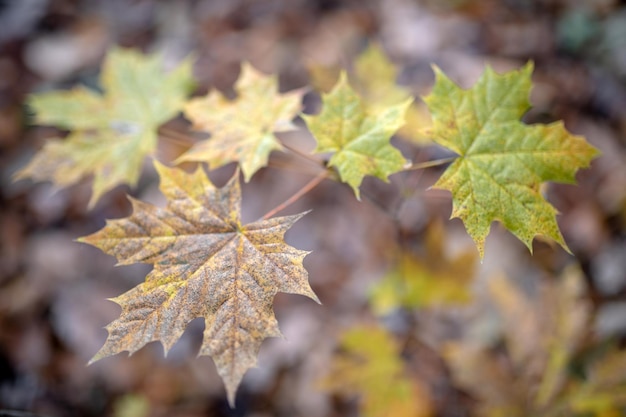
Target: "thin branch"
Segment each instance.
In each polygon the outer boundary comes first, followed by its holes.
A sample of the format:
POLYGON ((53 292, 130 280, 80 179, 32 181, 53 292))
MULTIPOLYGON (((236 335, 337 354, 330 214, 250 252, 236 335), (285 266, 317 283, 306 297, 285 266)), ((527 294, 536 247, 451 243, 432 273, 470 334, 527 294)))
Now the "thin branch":
POLYGON ((291 146, 284 143, 281 143, 282 146, 292 153, 304 159, 317 165, 318 166, 323 166, 323 162, 309 154, 307 154, 291 146))
POLYGON ((414 170, 423 169, 431 167, 438 166, 454 161, 458 157, 449 157, 451 158, 437 159, 439 160, 428 161, 426 162, 413 164, 408 168, 405 170, 414 170))
POLYGON ((193 145, 196 141, 194 138, 183 132, 180 132, 176 130, 168 128, 162 126, 158 129, 158 133, 166 139, 171 142, 180 144, 188 146, 193 145))
POLYGON ((316 170, 314 166, 309 167, 301 164, 300 165, 294 164, 292 160, 290 159, 286 161, 275 157, 269 159, 267 167, 272 168, 278 169, 300 174, 310 177, 317 175, 320 171, 320 167, 318 165, 316 170))
POLYGON ((270 218, 279 212, 283 210, 296 201, 319 184, 330 175, 327 170, 321 172, 315 177, 294 194, 282 203, 277 206, 273 209, 266 213, 260 220, 266 220, 270 218))

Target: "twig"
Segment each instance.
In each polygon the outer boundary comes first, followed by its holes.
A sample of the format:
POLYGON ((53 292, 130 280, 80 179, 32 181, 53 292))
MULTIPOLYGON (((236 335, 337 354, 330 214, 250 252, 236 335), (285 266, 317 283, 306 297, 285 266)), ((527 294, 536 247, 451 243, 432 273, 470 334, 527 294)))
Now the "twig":
POLYGON ((453 161, 458 158, 456 157, 449 157, 451 158, 437 159, 439 160, 428 161, 426 162, 413 164, 408 168, 405 170, 414 170, 423 169, 427 168, 442 165, 453 161))
POLYGON ((315 177, 294 194, 276 207, 265 214, 260 220, 266 220, 270 218, 279 212, 283 210, 296 201, 309 191, 312 189, 329 176, 328 170, 327 172, 326 170, 321 172, 315 177))
POLYGON ((189 146, 195 144, 196 140, 190 136, 182 132, 176 131, 176 130, 164 127, 159 127, 158 131, 164 138, 174 143, 176 143, 189 146))
POLYGON ((289 151, 294 154, 304 159, 317 165, 318 166, 322 166, 323 162, 315 158, 311 155, 305 153, 291 146, 284 143, 281 143, 282 146, 289 151))
POLYGON ((268 160, 267 168, 273 168, 287 171, 300 174, 305 175, 309 177, 317 175, 320 171, 320 166, 317 166, 317 169, 310 169, 314 166, 309 167, 301 165, 297 165, 292 162, 287 162, 277 158, 273 157, 268 160))

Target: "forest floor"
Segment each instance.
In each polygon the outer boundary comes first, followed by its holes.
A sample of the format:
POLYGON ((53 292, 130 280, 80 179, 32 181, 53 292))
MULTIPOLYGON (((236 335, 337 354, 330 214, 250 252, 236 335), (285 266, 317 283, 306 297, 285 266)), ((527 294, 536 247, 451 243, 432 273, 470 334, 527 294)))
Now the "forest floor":
MULTIPOLYGON (((365 407, 367 389, 334 372, 343 336, 352 329, 386 329, 395 335, 420 415, 448 417, 483 415, 506 403, 516 416, 535 390, 540 366, 558 349, 569 352, 572 367, 585 366, 602 352, 620 352, 626 331, 626 2, 614 0, 444 0, 250 0, 179 1, 123 0, 12 0, 0 1, 0 416, 101 416, 124 417, 276 416, 303 417, 381 415, 365 407), (482 263, 460 220, 449 220, 452 200, 447 192, 428 189, 442 172, 442 167, 393 175, 390 185, 368 177, 360 203, 347 186, 327 180, 281 214, 291 214, 314 209, 287 234, 288 244, 312 252, 304 262, 322 306, 300 296, 278 294, 274 309, 285 339, 268 339, 261 349, 258 367, 248 372, 238 393, 236 410, 229 408, 221 381, 210 358, 197 356, 204 324, 196 319, 165 359, 157 342, 128 357, 123 354, 85 366, 107 338, 103 327, 119 315, 119 307, 109 300, 143 281, 148 265, 115 267, 115 259, 74 240, 102 228, 105 220, 130 214, 126 193, 154 203, 161 201, 156 175, 148 162, 138 188, 116 187, 89 210, 90 179, 68 188, 11 179, 49 139, 66 133, 49 126, 34 126, 32 111, 23 105, 29 93, 69 88, 77 83, 96 87, 102 58, 113 45, 162 52, 169 67, 193 52, 198 95, 214 88, 231 95, 241 62, 247 61, 263 72, 279 74, 282 92, 324 82, 315 76, 317 68, 352 68, 356 57, 371 44, 379 45, 398 69, 398 82, 418 97, 426 95, 434 82, 433 63, 463 87, 470 87, 489 64, 497 71, 512 70, 534 61, 532 109, 523 119, 530 124, 562 120, 569 131, 582 136, 603 153, 589 168, 578 172, 578 185, 549 184, 543 192, 560 213, 557 220, 572 254, 536 238, 532 254, 503 227, 493 224, 482 263), (401 251, 414 254, 431 279, 458 279, 458 286, 470 285, 470 301, 380 312, 372 288, 398 268, 401 251), (562 347, 546 347, 544 337, 565 327, 562 347), (493 284, 506 275, 509 284, 493 284)), ((258 218, 302 187, 315 175, 301 167, 295 172, 280 169, 298 167, 299 161, 274 155, 275 162, 243 186, 244 221, 258 218)), ((397 135, 393 142, 408 158, 425 161, 448 155, 435 145, 397 135)), ((176 155, 190 145, 165 135, 159 155, 176 155)), ((309 133, 285 133, 284 140, 314 149, 309 133)), ((319 94, 311 90, 305 98, 305 111, 319 108, 319 94)), ((210 173, 221 184, 234 170, 232 165, 210 173)), ((625 376, 599 391, 624 390, 625 376)), ((167 124, 170 129, 188 128, 188 123, 181 117, 167 124)), ((626 409, 608 405, 604 416, 617 416, 626 409)), ((579 380, 561 386, 565 403, 569 391, 579 380)))

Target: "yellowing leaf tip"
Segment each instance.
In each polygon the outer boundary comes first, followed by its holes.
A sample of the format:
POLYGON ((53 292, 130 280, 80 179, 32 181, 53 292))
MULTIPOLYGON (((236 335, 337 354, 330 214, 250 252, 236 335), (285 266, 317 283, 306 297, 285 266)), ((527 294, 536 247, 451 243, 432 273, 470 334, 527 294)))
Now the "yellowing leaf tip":
POLYGON ((258 79, 267 76, 256 69, 253 65, 246 61, 241 63, 239 75, 235 84, 235 90, 240 90, 241 88, 245 88, 245 84, 252 82, 258 79))
POLYGON ((437 80, 440 79, 447 80, 451 80, 439 66, 435 64, 431 64, 431 68, 435 76, 436 81, 437 80))
POLYGON ((163 174, 165 171, 173 169, 170 167, 160 162, 160 161, 155 158, 154 160, 153 158, 153 165, 155 169, 159 175, 163 174))
POLYGON ((335 85, 332 89, 330 93, 326 94, 322 95, 325 96, 332 94, 334 92, 343 88, 347 88, 351 89, 351 87, 348 78, 347 72, 343 69, 339 74, 338 80, 337 81, 335 85))

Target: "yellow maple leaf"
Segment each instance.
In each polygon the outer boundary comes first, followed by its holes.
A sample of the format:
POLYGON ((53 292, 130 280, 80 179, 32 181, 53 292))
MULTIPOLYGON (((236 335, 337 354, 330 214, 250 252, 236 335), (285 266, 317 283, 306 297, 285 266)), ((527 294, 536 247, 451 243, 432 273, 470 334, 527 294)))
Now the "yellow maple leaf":
POLYGON ((304 295, 319 302, 309 285, 302 260, 309 253, 284 244, 283 235, 303 214, 269 219, 242 225, 240 218, 240 188, 237 174, 221 189, 216 188, 200 167, 192 174, 155 163, 161 179, 160 188, 168 202, 164 209, 131 198, 134 211, 130 217, 111 221, 101 230, 78 240, 90 244, 116 257, 121 265, 146 262, 155 266, 144 282, 113 300, 122 307, 121 316, 106 327, 109 335, 104 345, 91 362, 124 351, 135 352, 150 341, 162 341, 166 353, 180 337, 191 320, 202 316, 206 325, 200 355, 211 355, 225 383, 230 404, 234 403, 236 390, 245 372, 256 364, 258 350, 264 338, 281 336, 272 308, 273 298, 279 291, 304 295))
POLYGON ((147 56, 132 50, 114 48, 109 51, 102 68, 101 83, 105 94, 100 94, 84 87, 77 87, 69 91, 38 93, 30 97, 29 104, 35 111, 36 123, 57 126, 72 131, 65 140, 50 140, 23 169, 16 173, 15 179, 30 178, 41 181, 52 180, 54 184, 63 187, 70 185, 89 175, 93 175, 93 191, 88 207, 93 206, 104 193, 124 182, 133 186, 137 183, 144 158, 156 149, 158 126, 171 118, 181 110, 183 103, 193 84, 191 73, 191 60, 186 60, 168 74, 163 74, 162 59, 157 55, 147 56))
MULTIPOLYGON (((413 96, 407 88, 397 84, 398 72, 396 66, 388 57, 380 46, 372 42, 356 59, 352 70, 349 74, 349 79, 354 88, 370 106, 381 108, 388 107, 407 100, 413 96)), ((399 128, 398 135, 414 143, 421 145, 432 143, 428 131, 432 124, 431 118, 425 105, 419 101, 413 101, 406 111, 405 118, 405 124, 399 128)), ((311 66, 310 71, 313 85, 324 91, 330 91, 339 78, 340 70, 318 66, 311 66)))
POLYGON ((373 326, 359 326, 351 329, 343 334, 340 343, 342 351, 331 363, 330 373, 322 382, 323 388, 334 391, 362 395, 361 408, 365 417, 422 417, 431 416, 432 406, 428 392, 418 380, 408 377, 404 370, 404 365, 400 355, 400 350, 390 334, 382 328, 373 326))
POLYGON ((383 50, 379 45, 372 43, 356 59, 354 65, 354 70, 351 78, 356 90, 360 92, 372 105, 389 106, 404 101, 411 96, 406 88, 397 85, 398 71, 394 63, 391 62, 383 50))
POLYGON ((212 137, 197 143, 188 151, 177 159, 177 163, 186 161, 207 162, 213 169, 232 162, 239 162, 246 182, 261 168, 266 166, 271 151, 284 149, 273 133, 291 130, 295 128, 291 122, 300 111, 303 91, 298 90, 283 94, 278 94, 278 82, 276 76, 266 76, 258 72, 248 64, 243 64, 241 75, 235 86, 238 96, 234 101, 213 90, 207 96, 191 100, 185 107, 184 114, 193 124, 194 129, 209 132, 212 137))
POLYGON ((444 248, 445 238, 445 230, 441 221, 437 221, 430 225, 426 233, 425 242, 425 253, 421 255, 406 251, 398 254, 394 264, 391 269, 386 275, 373 289, 370 295, 370 300, 373 310, 379 314, 385 314, 398 307, 414 308, 425 307, 447 304, 458 304, 465 303, 471 300, 470 286, 473 281, 475 267, 478 259, 474 251, 465 251, 453 257, 449 257, 444 248))

